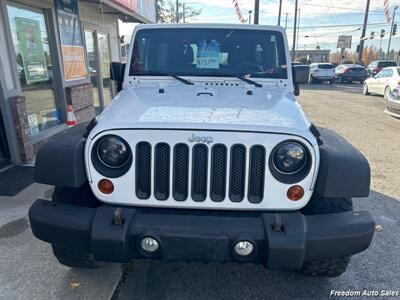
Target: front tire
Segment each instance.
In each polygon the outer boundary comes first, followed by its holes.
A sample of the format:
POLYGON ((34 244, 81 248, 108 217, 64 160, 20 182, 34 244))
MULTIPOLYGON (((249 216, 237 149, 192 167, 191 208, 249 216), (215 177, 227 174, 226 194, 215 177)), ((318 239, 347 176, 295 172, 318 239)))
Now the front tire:
MULTIPOLYGON (((97 207, 99 204, 97 200, 94 196, 90 188, 88 183, 87 183, 78 188, 66 188, 56 187, 53 194, 52 198, 52 202, 69 204, 84 207, 97 207)), ((61 246, 55 244, 51 244, 53 250, 53 254, 62 265, 72 268, 76 268, 93 269, 101 266, 95 261, 90 253, 85 252, 72 249, 61 246)))
POLYGON ((387 100, 388 100, 389 97, 391 92, 391 88, 388 86, 387 86, 384 91, 384 99, 387 100))
MULTIPOLYGON (((347 269, 350 260, 350 256, 346 256, 344 257, 328 258, 305 262, 299 272, 305 276, 324 277, 337 277, 342 275, 347 269)), ((349 198, 323 198, 316 194, 314 194, 309 203, 302 209, 302 213, 306 215, 328 214, 344 212, 353 210, 352 200, 349 198)))
POLYGON ((363 88, 363 95, 368 96, 370 95, 369 89, 368 88, 368 84, 366 83, 364 83, 363 88))

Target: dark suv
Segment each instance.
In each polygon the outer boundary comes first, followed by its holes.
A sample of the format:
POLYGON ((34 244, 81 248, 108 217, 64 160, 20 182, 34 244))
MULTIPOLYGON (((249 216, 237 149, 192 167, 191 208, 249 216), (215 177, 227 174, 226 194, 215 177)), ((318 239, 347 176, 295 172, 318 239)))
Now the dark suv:
POLYGON ((368 65, 367 70, 369 77, 374 76, 380 72, 383 68, 390 67, 396 67, 397 65, 398 64, 394 61, 388 60, 377 60, 379 61, 374 61, 368 65))

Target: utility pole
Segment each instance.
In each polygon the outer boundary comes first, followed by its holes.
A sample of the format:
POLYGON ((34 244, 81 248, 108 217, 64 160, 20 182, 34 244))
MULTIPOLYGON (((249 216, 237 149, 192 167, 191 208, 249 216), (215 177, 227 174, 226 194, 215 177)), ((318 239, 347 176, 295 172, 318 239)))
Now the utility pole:
POLYGON ((249 16, 248 19, 248 23, 251 24, 251 20, 252 10, 249 10, 248 12, 249 16))
POLYGON ((301 12, 299 7, 298 12, 298 19, 297 30, 297 34, 296 49, 298 49, 299 42, 300 30, 300 20, 301 12))
POLYGON ((387 60, 389 59, 390 51, 391 41, 393 33, 394 26, 395 22, 395 17, 396 9, 398 8, 397 5, 394 9, 392 19, 391 30, 390 28, 389 38, 387 54, 386 58, 387 60))
POLYGON ((176 0, 176 23, 179 23, 179 0, 176 0))
POLYGON ((292 57, 292 61, 296 60, 295 59, 296 53, 296 42, 297 24, 297 18, 298 4, 298 0, 295 0, 295 13, 293 31, 294 29, 293 36, 293 40, 292 57))
POLYGON ((254 24, 259 24, 259 0, 255 0, 254 9, 254 24))
POLYGON ((285 32, 287 28, 288 17, 288 13, 286 13, 285 26, 285 32))
POLYGON ((369 10, 370 4, 370 0, 367 0, 363 26, 362 33, 360 41, 360 44, 358 56, 358 61, 362 66, 362 57, 364 45, 364 41, 367 27, 369 10))
POLYGON ((280 26, 281 20, 282 6, 282 0, 280 0, 279 5, 278 20, 278 26, 280 26))
POLYGON ((185 23, 185 12, 186 8, 185 7, 185 3, 182 4, 183 9, 182 16, 183 23, 185 23))

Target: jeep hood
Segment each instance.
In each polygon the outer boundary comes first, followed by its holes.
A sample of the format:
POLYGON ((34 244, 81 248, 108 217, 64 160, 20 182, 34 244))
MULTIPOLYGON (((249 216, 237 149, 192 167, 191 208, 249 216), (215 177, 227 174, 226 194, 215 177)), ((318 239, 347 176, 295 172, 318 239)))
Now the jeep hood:
POLYGON ((256 88, 250 85, 239 85, 235 84, 210 86, 206 85, 188 85, 178 82, 170 85, 150 84, 141 84, 135 87, 127 87, 116 96, 112 102, 98 118, 98 123, 91 133, 92 137, 102 131, 113 129, 179 129, 252 131, 291 134, 301 136, 314 143, 315 139, 309 131, 310 123, 305 114, 293 95, 287 89, 279 88, 275 85, 271 87, 256 88))

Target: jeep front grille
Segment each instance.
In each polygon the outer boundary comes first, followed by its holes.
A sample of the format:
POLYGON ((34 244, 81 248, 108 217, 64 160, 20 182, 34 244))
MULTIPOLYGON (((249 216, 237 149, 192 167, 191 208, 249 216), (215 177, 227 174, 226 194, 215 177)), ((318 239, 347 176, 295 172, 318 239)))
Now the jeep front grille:
POLYGON ((153 147, 147 142, 139 142, 136 146, 136 170, 135 174, 136 190, 136 196, 140 199, 149 199, 152 193, 156 199, 161 201, 166 200, 171 196, 170 187, 172 183, 172 196, 175 201, 186 201, 190 195, 192 201, 202 202, 208 197, 215 202, 223 202, 227 197, 233 202, 241 202, 245 199, 246 181, 248 191, 247 196, 249 201, 253 203, 259 203, 263 200, 264 188, 266 153, 265 148, 260 145, 252 146, 249 152, 243 144, 235 144, 228 149, 223 143, 210 146, 203 144, 196 144, 190 149, 188 145, 182 143, 171 146, 166 143, 158 143, 153 147), (249 163, 249 172, 246 172, 247 159, 249 163), (227 181, 229 185, 227 194, 227 181))

